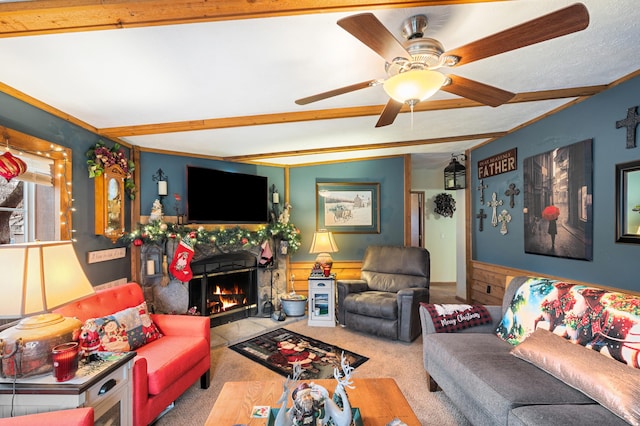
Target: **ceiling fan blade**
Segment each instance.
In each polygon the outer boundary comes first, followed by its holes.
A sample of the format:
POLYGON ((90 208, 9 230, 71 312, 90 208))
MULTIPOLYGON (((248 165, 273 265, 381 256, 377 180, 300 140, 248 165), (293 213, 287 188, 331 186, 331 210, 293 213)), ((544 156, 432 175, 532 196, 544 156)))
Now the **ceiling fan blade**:
POLYGON ((380 116, 378 121, 375 126, 376 128, 386 126, 392 124, 400 111, 403 105, 403 103, 398 102, 391 98, 390 98, 383 110, 380 116))
POLYGON ((448 75, 451 84, 441 86, 441 90, 482 103, 482 104, 494 107, 500 106, 513 98, 515 94, 480 82, 453 75, 448 75))
POLYGON ((364 13, 358 14, 343 18, 337 21, 337 24, 374 51, 388 62, 400 57, 404 58, 411 59, 411 56, 403 46, 388 30, 372 13, 364 13))
POLYGON ((589 23, 589 13, 583 4, 578 3, 567 7, 481 39, 447 52, 445 54, 459 57, 460 59, 457 65, 461 65, 492 56, 566 35, 585 29, 589 23))
POLYGON ((335 89, 307 97, 296 100, 295 103, 299 105, 304 105, 339 95, 362 89, 374 86, 379 84, 379 80, 370 80, 363 82, 354 84, 335 89))

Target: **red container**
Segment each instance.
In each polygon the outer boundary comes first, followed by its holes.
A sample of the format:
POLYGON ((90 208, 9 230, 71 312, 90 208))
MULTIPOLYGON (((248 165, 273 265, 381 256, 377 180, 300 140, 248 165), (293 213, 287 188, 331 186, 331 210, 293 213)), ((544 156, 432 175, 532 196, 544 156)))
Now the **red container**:
POLYGON ((53 369, 53 374, 57 382, 68 381, 74 377, 78 368, 78 359, 79 347, 77 342, 71 342, 55 346, 52 351, 53 369))

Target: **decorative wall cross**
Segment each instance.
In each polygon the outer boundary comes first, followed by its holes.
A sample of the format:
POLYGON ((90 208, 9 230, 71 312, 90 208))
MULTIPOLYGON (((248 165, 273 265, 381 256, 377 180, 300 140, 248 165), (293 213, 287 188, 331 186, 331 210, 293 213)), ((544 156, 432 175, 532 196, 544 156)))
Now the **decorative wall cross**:
POLYGON ((483 184, 483 179, 480 179, 479 181, 479 185, 476 189, 480 191, 480 203, 483 204, 484 204, 484 189, 488 188, 488 186, 483 184))
POLYGON ((627 117, 624 119, 616 122, 616 128, 626 127, 626 148, 628 149, 636 147, 636 128, 640 120, 640 115, 637 114, 637 107, 632 107, 627 109, 627 117))
POLYGON ((508 211, 503 209, 498 218, 498 219, 501 223, 501 227, 500 232, 503 235, 508 234, 507 223, 511 221, 512 218, 508 211))
POLYGON ((521 190, 517 189, 515 184, 511 183, 510 185, 509 183, 509 189, 506 190, 505 193, 506 196, 510 197, 510 208, 514 208, 515 203, 514 202, 514 196, 519 195, 520 191, 521 190))
POLYGON ((497 193, 493 191, 492 196, 492 200, 487 203, 487 206, 492 208, 493 209, 492 216, 492 221, 491 219, 492 226, 496 227, 498 223, 496 208, 503 205, 503 201, 501 200, 497 200, 497 193))
POLYGON ((479 220, 479 231, 482 232, 483 230, 483 219, 484 219, 488 216, 484 213, 484 209, 481 208, 476 216, 479 220))

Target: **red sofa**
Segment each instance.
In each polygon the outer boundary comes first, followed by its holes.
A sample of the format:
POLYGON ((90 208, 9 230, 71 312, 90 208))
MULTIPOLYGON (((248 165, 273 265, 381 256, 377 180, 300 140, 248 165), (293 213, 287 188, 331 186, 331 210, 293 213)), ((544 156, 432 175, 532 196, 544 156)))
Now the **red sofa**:
POLYGON ((24 426, 43 425, 50 426, 94 426, 94 409, 91 407, 73 409, 25 415, 7 418, 0 418, 0 426, 24 426))
MULTIPOLYGON (((200 377, 201 388, 208 389, 210 382, 210 318, 201 316, 151 314, 152 319, 164 337, 136 349, 137 355, 132 369, 133 397, 132 405, 134 426, 145 426, 149 424, 183 393, 200 377)), ((138 305, 144 301, 142 289, 137 283, 129 283, 98 291, 93 295, 60 308, 54 311, 65 316, 77 318, 83 322, 90 318, 102 317, 138 305)))

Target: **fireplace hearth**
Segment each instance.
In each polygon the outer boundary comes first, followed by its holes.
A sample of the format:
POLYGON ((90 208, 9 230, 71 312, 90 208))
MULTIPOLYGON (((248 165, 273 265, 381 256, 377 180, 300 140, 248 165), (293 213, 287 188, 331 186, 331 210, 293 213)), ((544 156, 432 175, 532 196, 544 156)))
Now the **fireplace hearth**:
POLYGON ((258 302, 257 259, 254 254, 244 251, 219 254, 200 259, 191 263, 191 268, 193 276, 189 283, 189 307, 197 307, 198 315, 209 316, 211 327, 227 323, 258 314, 258 302))

